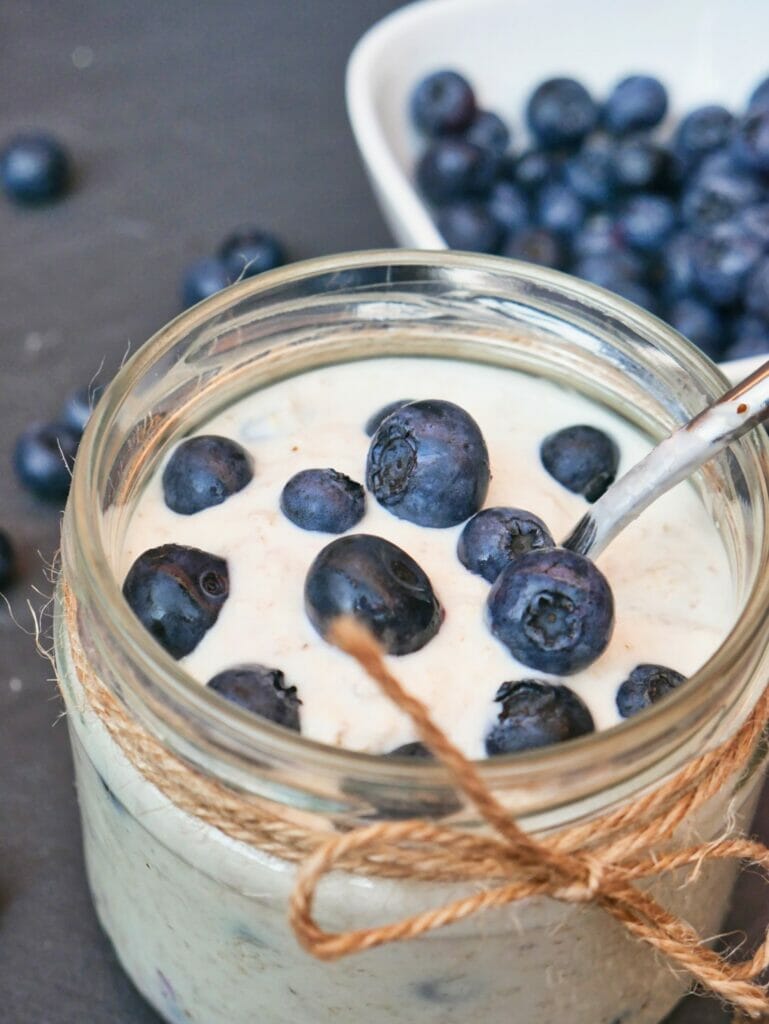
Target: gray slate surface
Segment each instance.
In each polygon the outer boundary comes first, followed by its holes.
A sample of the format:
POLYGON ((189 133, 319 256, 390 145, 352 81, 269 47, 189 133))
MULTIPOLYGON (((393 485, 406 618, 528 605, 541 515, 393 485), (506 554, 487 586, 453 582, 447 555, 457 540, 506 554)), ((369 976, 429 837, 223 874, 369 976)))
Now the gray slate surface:
MULTIPOLYGON (((398 4, 382 0, 226 0, 216 3, 143 0, 17 0, 0 8, 0 139, 25 126, 50 128, 70 144, 78 165, 78 187, 66 202, 43 211, 19 211, 0 201, 0 523, 17 539, 23 558, 23 576, 10 595, 14 616, 27 631, 32 623, 26 602, 42 603, 31 588, 48 588, 43 569, 57 547, 58 515, 17 491, 9 468, 14 434, 35 417, 52 418, 68 391, 88 381, 103 363, 107 379, 129 347, 133 350, 177 312, 180 270, 187 262, 212 250, 229 230, 246 221, 272 227, 285 239, 294 258, 388 244, 390 240, 369 191, 348 129, 343 104, 343 68, 352 45, 366 27, 398 4)), ((95 919, 86 890, 67 738, 49 668, 35 652, 33 641, 4 610, 0 615, 0 1021, 7 1024, 151 1024, 159 1022, 122 973, 95 919)), ((714 1024, 728 1019, 715 1004, 697 999, 675 1013, 674 1024, 714 1024)), ((749 878, 740 898, 749 918, 766 899, 757 879, 749 878)))

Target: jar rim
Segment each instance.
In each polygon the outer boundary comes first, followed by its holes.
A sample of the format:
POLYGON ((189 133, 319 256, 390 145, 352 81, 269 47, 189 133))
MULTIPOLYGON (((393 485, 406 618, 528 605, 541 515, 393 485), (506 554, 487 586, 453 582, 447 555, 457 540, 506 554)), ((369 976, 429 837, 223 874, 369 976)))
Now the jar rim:
MULTIPOLYGON (((228 775, 243 784, 268 755, 282 763, 300 764, 311 773, 375 777, 398 786, 417 777, 429 785, 445 784, 449 777, 441 764, 405 762, 321 743, 261 720, 210 692, 157 644, 147 642, 147 633, 128 607, 111 566, 101 532, 93 526, 94 508, 102 507, 98 486, 98 461, 106 455, 102 442, 132 379, 193 331, 248 297, 318 276, 363 268, 404 266, 486 273, 548 287, 559 295, 570 295, 600 313, 619 318, 659 346, 698 381, 705 402, 723 392, 730 382, 713 363, 661 320, 606 290, 559 272, 499 257, 456 252, 380 249, 305 260, 240 282, 184 312, 156 333, 123 366, 103 394, 87 425, 76 464, 66 513, 79 596, 97 605, 113 639, 153 682, 153 696, 169 709, 163 723, 166 734, 181 717, 208 724, 208 756, 220 754, 228 775)), ((715 699, 734 707, 738 695, 727 693, 724 682, 740 653, 756 644, 769 600, 769 499, 760 457, 769 447, 762 439, 742 443, 751 473, 757 474, 762 510, 762 534, 756 541, 759 565, 737 621, 709 660, 666 700, 617 725, 563 744, 486 759, 475 763, 488 787, 524 792, 546 778, 588 778, 596 764, 608 765, 637 753, 640 764, 645 749, 673 751, 681 722, 702 724, 715 699)))

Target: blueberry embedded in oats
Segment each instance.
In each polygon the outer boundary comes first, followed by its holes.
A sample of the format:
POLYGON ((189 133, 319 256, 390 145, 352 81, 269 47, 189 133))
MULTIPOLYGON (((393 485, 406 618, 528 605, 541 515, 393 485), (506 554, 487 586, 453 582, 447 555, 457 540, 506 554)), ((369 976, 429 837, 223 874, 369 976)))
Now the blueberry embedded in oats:
POLYGON ((231 439, 215 435, 199 435, 181 442, 173 452, 163 472, 162 483, 166 505, 173 511, 185 515, 191 515, 224 502, 227 498, 244 488, 253 479, 253 463, 251 457, 241 445, 231 439))
POLYGON ((495 507, 482 510, 466 523, 458 541, 457 554, 461 563, 472 572, 493 583, 504 568, 515 558, 532 550, 556 546, 552 536, 540 517, 522 509, 506 507, 495 507))
POLYGON ((501 704, 497 720, 485 738, 486 752, 490 755, 506 754, 563 742, 593 732, 595 728, 590 711, 581 699, 568 687, 539 680, 528 679, 503 683, 494 699, 501 704))
POLYGON ((127 602, 142 624, 171 656, 178 659, 191 653, 216 621, 229 593, 229 575, 226 561, 216 555, 194 548, 171 544, 147 550, 135 560, 124 581, 123 592, 127 602))
POLYGON ((603 431, 592 426, 580 424, 563 428, 549 435, 543 440, 540 451, 541 461, 547 472, 562 485, 574 493, 581 494, 590 502, 595 502, 615 479, 619 461, 619 450, 613 439, 603 431))
POLYGON ((362 486, 347 476, 329 468, 303 470, 296 474, 286 483, 281 494, 280 505, 285 516, 296 525, 304 530, 332 533, 343 533, 357 524, 365 513, 365 493, 362 486))
POLYGON ((621 716, 627 718, 636 714, 660 700, 686 681, 686 677, 680 673, 664 666, 653 664, 641 664, 635 668, 619 687, 616 699, 617 707, 621 716))
POLYGON ((365 433, 370 437, 374 435, 381 424, 386 418, 404 406, 409 404, 414 400, 410 399, 400 399, 389 402, 379 409, 369 417, 364 426, 365 433))
POLYGON ((217 674, 206 685, 225 698, 252 713, 268 719, 277 724, 296 731, 300 731, 299 707, 301 703, 295 686, 286 686, 284 672, 256 664, 251 664, 228 669, 217 674))

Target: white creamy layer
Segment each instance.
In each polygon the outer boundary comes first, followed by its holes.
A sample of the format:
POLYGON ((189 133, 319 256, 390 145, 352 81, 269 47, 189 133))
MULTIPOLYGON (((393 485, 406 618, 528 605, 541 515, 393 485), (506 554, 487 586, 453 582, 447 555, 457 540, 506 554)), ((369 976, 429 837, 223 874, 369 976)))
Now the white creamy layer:
MULTIPOLYGON (((587 423, 609 432, 620 446, 620 474, 649 451, 650 441, 613 414, 577 394, 527 374, 459 361, 411 358, 380 358, 310 371, 256 392, 225 410, 197 432, 230 436, 252 453, 255 470, 251 484, 221 505, 187 517, 166 508, 161 487, 162 466, 139 501, 126 535, 119 571, 121 582, 136 557, 149 548, 172 542, 202 548, 228 560, 231 590, 217 623, 182 664, 201 684, 226 668, 254 662, 282 670, 301 695, 301 734, 316 740, 373 753, 383 753, 416 738, 409 720, 384 698, 353 661, 324 642, 310 625, 303 608, 304 580, 312 560, 334 536, 301 530, 286 519, 278 507, 282 487, 295 472, 329 466, 364 484, 368 439, 363 426, 371 414, 391 400, 436 398, 454 401, 477 420, 489 449, 492 478, 485 506, 517 506, 539 514, 559 541, 588 508, 584 499, 565 490, 540 465, 539 444, 548 433, 574 423, 587 423)), ((616 626, 608 650, 587 670, 563 679, 588 705, 599 730, 620 721, 614 700, 618 686, 638 663, 661 663, 688 675, 701 666, 723 641, 737 614, 723 543, 692 487, 683 483, 648 509, 597 561, 615 593, 616 626)), ((405 686, 428 705, 436 722, 469 757, 484 757, 484 738, 498 711, 493 698, 502 681, 545 676, 519 664, 490 633, 484 618, 489 584, 465 569, 455 556, 460 527, 430 530, 396 518, 367 493, 366 515, 353 531, 380 535, 406 550, 427 573, 447 615, 437 635, 419 652, 389 660, 405 686)))

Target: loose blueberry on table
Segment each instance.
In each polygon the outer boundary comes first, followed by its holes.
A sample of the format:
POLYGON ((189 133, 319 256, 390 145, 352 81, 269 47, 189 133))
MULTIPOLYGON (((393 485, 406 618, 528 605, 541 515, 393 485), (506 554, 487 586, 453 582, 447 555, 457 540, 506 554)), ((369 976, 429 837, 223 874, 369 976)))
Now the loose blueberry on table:
POLYGON ((667 320, 714 360, 769 353, 769 298, 757 269, 769 254, 769 79, 758 84, 743 111, 732 112, 716 103, 685 111, 672 126, 667 118, 669 99, 665 85, 651 74, 626 75, 610 89, 603 102, 573 78, 555 77, 537 85, 521 108, 530 133, 530 148, 515 148, 509 127, 493 110, 481 110, 471 82, 449 68, 435 72, 414 87, 411 104, 412 121, 429 142, 415 173, 418 188, 433 209, 437 227, 450 247, 492 253, 565 271, 608 289, 667 320), (746 327, 745 313, 757 318, 746 327))
POLYGON ((216 621, 229 593, 229 575, 226 561, 208 552, 180 545, 167 544, 144 552, 135 560, 124 581, 123 592, 127 602, 142 624, 170 655, 177 660, 192 652, 216 621))
POLYGON ((56 200, 65 194, 71 179, 71 162, 65 147, 56 139, 46 133, 18 135, 10 140, 0 152, 0 183, 8 198, 21 205, 36 205, 56 200))
POLYGON ((254 664, 228 669, 219 673, 209 680, 208 687, 230 701, 251 712, 292 730, 300 731, 299 700, 296 687, 286 685, 283 671, 254 664))
POLYGON ((0 529, 0 590, 4 589, 12 583, 16 575, 17 564, 16 555, 13 544, 10 537, 6 531, 0 529))
POLYGON ((253 479, 253 460, 242 446, 228 438, 212 435, 199 435, 181 442, 174 451, 163 472, 162 481, 165 503, 171 510, 184 515, 191 515, 224 502, 227 498, 243 489, 253 479))
POLYGON ((80 433, 64 422, 33 424, 17 438, 13 455, 14 468, 22 485, 36 497, 48 502, 63 502, 69 493, 72 471, 80 439, 80 433))

